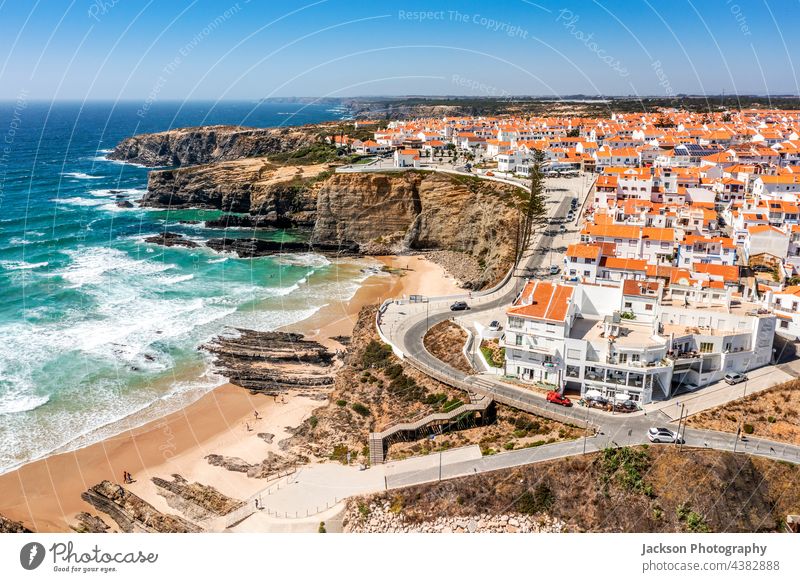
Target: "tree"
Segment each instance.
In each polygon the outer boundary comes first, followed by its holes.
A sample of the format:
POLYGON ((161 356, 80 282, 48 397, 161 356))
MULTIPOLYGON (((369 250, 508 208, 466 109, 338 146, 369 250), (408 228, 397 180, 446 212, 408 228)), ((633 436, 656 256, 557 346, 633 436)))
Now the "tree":
POLYGON ((537 228, 545 223, 546 211, 544 198, 545 188, 545 180, 542 166, 544 162, 544 153, 538 149, 533 151, 533 163, 530 169, 530 184, 528 192, 524 195, 519 211, 518 230, 516 240, 515 263, 518 264, 523 257, 530 244, 533 234, 537 228))

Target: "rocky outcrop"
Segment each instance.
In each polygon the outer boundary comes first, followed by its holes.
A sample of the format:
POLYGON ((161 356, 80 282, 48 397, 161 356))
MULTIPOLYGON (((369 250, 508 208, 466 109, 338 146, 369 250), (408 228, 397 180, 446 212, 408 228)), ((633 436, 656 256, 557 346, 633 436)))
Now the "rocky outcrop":
POLYGON ((289 469, 295 462, 294 458, 287 458, 270 452, 266 458, 259 463, 252 464, 247 462, 240 458, 214 454, 207 455, 205 458, 210 465, 220 467, 230 471, 244 473, 251 478, 263 479, 276 477, 280 473, 289 469))
POLYGON ((264 157, 172 169, 150 171, 148 178, 148 188, 140 203, 142 207, 167 208, 200 208, 219 209, 227 212, 246 213, 253 217, 223 217, 213 226, 232 227, 268 227, 312 226, 315 220, 316 202, 316 183, 328 170, 327 164, 273 167, 264 157))
POLYGON ((180 475, 172 474, 172 482, 158 477, 153 477, 152 482, 158 487, 158 491, 166 500, 169 506, 179 511, 191 519, 198 520, 203 520, 225 515, 241 506, 244 502, 226 496, 213 487, 199 483, 190 483, 180 475))
POLYGON ((343 520, 343 531, 353 533, 559 533, 565 530, 565 524, 559 520, 544 515, 536 516, 514 513, 496 515, 484 514, 468 517, 455 517, 441 516, 421 521, 409 521, 401 512, 401 508, 388 502, 370 502, 358 498, 349 501, 343 520))
POLYGON ((76 523, 70 526, 76 533, 107 533, 110 527, 103 519, 98 516, 83 512, 81 512, 76 515, 76 523))
POLYGON ((317 252, 326 254, 345 255, 352 255, 358 253, 358 248, 355 244, 344 245, 320 243, 312 245, 306 242, 272 241, 254 238, 213 238, 206 242, 207 246, 218 252, 232 252, 243 258, 249 258, 284 253, 317 252))
POLYGON ((161 513, 148 503, 124 488, 107 480, 105 480, 80 495, 82 499, 100 511, 111 517, 124 532, 143 532, 176 533, 199 532, 200 528, 188 521, 180 517, 161 513))
POLYGON ((427 172, 405 172, 400 174, 354 173, 333 175, 322 184, 318 192, 317 217, 311 241, 315 244, 357 245, 362 252, 368 254, 399 253, 418 250, 447 250, 470 255, 477 263, 479 271, 467 285, 476 288, 497 281, 506 273, 513 260, 513 244, 517 218, 513 205, 515 193, 513 187, 469 177, 427 172))
POLYGON ((201 347, 215 355, 214 364, 231 382, 255 392, 260 392, 274 395, 290 389, 306 389, 331 385, 334 381, 332 372, 333 354, 317 342, 306 340, 301 334, 280 332, 261 332, 239 329, 235 337, 218 337, 201 347))
POLYGON ((139 164, 150 167, 163 166, 184 166, 255 157, 291 151, 317 142, 318 129, 314 127, 256 128, 217 125, 176 129, 163 132, 137 135, 123 140, 107 155, 109 159, 139 164))
POLYGON ((0 515, 0 533, 31 533, 31 531, 27 528, 20 522, 14 521, 0 515))
POLYGON ((145 238, 144 242, 153 244, 157 244, 168 247, 179 246, 189 248, 195 248, 199 246, 196 242, 185 238, 184 236, 178 233, 168 232, 157 234, 145 238))

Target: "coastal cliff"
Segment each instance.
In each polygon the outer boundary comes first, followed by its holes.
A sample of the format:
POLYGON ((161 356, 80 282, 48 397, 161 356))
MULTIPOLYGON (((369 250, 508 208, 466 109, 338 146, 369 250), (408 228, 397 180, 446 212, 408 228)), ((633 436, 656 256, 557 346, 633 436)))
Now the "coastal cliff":
POLYGON ((312 236, 312 243, 323 243, 345 246, 356 244, 364 254, 387 254, 414 251, 449 251, 460 254, 477 262, 479 269, 467 283, 475 289, 498 280, 512 264, 517 215, 513 207, 513 188, 475 178, 428 172, 334 174, 322 183, 317 194, 317 217, 312 236))
POLYGON ((317 143, 319 128, 312 126, 299 127, 255 128, 217 125, 176 129, 163 132, 137 135, 123 140, 107 155, 109 159, 139 164, 150 167, 161 166, 186 166, 256 157, 296 150, 317 143))
MULTIPOLYGON (((213 125, 137 136, 122 141, 109 157, 151 165, 169 165, 177 167, 150 171, 147 192, 139 204, 153 208, 213 208, 229 213, 205 225, 210 228, 308 228, 312 247, 319 249, 336 249, 373 255, 425 252, 470 288, 481 288, 500 280, 512 264, 517 220, 518 188, 469 176, 417 171, 333 173, 329 160, 336 150, 320 141, 321 127, 253 129, 213 125)), ((257 256, 260 251, 247 248, 243 256, 257 256)))
POLYGON ((141 206, 159 208, 201 208, 220 209, 227 212, 250 213, 253 217, 227 217, 216 226, 254 227, 259 226, 313 226, 315 220, 316 191, 308 185, 328 170, 326 164, 275 167, 264 158, 247 159, 165 170, 154 170, 149 173, 147 192, 140 202, 141 206))

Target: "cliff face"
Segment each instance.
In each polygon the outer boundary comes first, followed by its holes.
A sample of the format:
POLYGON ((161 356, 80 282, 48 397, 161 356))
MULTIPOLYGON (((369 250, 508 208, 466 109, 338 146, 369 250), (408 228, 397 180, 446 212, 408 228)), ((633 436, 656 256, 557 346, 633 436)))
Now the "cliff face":
POLYGON ((206 127, 184 128, 157 133, 136 135, 121 141, 107 157, 110 159, 136 163, 149 167, 160 166, 184 166, 255 157, 295 150, 317 142, 317 129, 312 127, 252 128, 234 126, 204 126, 206 127))
POLYGON ((476 288, 499 279, 510 266, 513 259, 513 244, 516 227, 516 212, 500 199, 509 196, 509 189, 499 184, 435 173, 406 172, 399 174, 335 174, 321 184, 317 197, 317 218, 311 242, 344 245, 355 243, 367 254, 380 254, 419 250, 443 249, 463 253, 476 259, 483 269, 479 279, 471 282, 476 288))
MULTIPOLYGON (((220 209, 230 212, 250 213, 259 216, 259 226, 269 226, 312 225, 315 218, 316 196, 313 189, 304 184, 314 179, 328 168, 323 164, 296 167, 290 166, 275 168, 262 157, 175 169, 151 171, 148 178, 148 190, 141 202, 141 206, 163 208, 203 208, 220 209)), ((252 226, 238 221, 234 226, 252 226)))

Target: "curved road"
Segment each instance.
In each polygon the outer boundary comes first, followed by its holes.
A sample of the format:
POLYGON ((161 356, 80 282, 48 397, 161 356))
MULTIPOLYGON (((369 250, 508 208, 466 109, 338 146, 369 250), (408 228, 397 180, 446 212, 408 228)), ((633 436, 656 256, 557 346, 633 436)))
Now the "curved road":
MULTIPOLYGON (((578 442, 572 441, 496 455, 469 465, 472 471, 492 470, 597 450, 610 446, 646 444, 648 428, 655 425, 677 428, 665 415, 657 413, 648 418, 646 413, 613 414, 588 408, 567 408, 549 403, 538 394, 519 386, 498 381, 493 375, 468 375, 455 369, 436 358, 425 349, 422 340, 428 328, 447 319, 464 317, 464 312, 452 313, 448 307, 454 299, 463 299, 470 304, 472 314, 510 305, 521 289, 525 276, 541 267, 548 252, 563 237, 545 232, 536 238, 522 266, 500 287, 485 294, 434 299, 424 304, 388 303, 378 325, 382 334, 405 359, 425 373, 456 388, 493 397, 497 401, 535 414, 575 423, 580 426, 593 425, 596 431, 595 436, 578 442)), ((734 434, 682 428, 686 446, 748 453, 800 464, 800 447, 761 439, 737 440, 734 434)), ((571 198, 579 193, 558 191, 550 218, 560 219, 567 215, 571 198)))

